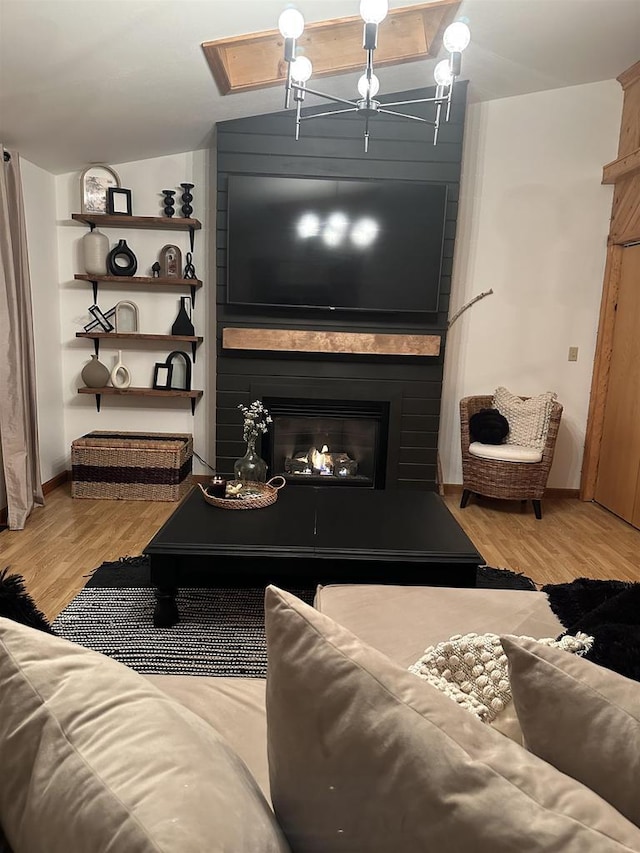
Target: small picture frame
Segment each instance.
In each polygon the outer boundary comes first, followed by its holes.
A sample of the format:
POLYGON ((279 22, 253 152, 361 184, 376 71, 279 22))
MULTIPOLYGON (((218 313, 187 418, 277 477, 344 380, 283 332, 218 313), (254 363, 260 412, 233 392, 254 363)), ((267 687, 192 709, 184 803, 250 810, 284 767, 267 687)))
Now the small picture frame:
POLYGON ((91 214, 107 214, 107 189, 120 187, 120 179, 116 172, 108 166, 101 164, 93 164, 84 169, 80 176, 81 206, 81 212, 91 214))
POLYGON ((107 187, 107 213, 111 215, 123 215, 132 216, 132 195, 131 190, 117 187, 107 187))
POLYGON ((171 384, 173 369, 173 365, 170 363, 156 363, 154 368, 153 389, 158 390, 168 390, 172 388, 171 384))
POLYGON ((164 246, 161 251, 159 256, 160 266, 160 276, 163 278, 180 278, 182 274, 182 254, 180 248, 174 245, 169 244, 164 246))

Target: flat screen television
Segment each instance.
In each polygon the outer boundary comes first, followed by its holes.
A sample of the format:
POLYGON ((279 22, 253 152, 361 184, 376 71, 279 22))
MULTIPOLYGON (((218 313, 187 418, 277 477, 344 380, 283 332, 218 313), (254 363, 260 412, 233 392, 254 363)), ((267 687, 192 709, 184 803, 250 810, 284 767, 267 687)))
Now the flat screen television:
POLYGON ((447 198, 447 185, 408 181, 328 179, 231 175, 229 179, 227 298, 229 304, 260 306, 309 307, 321 309, 402 312, 437 312, 447 198))

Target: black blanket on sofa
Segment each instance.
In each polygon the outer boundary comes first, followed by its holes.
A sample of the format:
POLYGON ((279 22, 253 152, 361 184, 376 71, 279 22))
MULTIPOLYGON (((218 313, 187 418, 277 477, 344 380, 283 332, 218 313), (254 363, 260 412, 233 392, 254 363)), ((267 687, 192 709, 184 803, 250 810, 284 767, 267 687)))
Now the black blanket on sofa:
POLYGON ((551 608, 569 635, 581 631, 594 637, 594 646, 584 657, 600 665, 640 682, 640 583, 631 583, 580 578, 570 583, 547 585, 541 589, 547 594, 551 608))

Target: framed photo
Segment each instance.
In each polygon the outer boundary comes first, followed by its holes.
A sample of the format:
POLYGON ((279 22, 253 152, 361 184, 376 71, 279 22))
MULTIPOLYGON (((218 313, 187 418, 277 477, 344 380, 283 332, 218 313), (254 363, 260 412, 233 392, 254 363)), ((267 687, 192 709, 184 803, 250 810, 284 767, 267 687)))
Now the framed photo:
POLYGON ((125 215, 132 216, 132 201, 131 190, 111 186, 107 188, 107 213, 112 214, 125 215))
POLYGON ((120 179, 116 172, 108 166, 99 164, 92 164, 83 171, 80 177, 81 201, 81 213, 103 214, 107 213, 107 189, 120 187, 120 179))
POLYGON ((156 363, 154 368, 153 389, 158 390, 167 390, 172 388, 171 384, 173 369, 173 365, 170 363, 156 363))

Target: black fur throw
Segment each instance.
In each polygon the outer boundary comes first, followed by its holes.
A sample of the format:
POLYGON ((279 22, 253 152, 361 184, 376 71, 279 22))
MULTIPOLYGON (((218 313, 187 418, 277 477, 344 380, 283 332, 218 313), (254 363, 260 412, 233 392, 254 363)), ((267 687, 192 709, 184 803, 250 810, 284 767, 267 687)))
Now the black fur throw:
POLYGON ((497 409, 487 408, 474 413, 469 420, 469 430, 472 441, 477 441, 482 443, 495 445, 502 444, 509 431, 509 425, 507 420, 497 409))
POLYGON ((541 590, 547 594, 551 608, 569 634, 581 631, 594 637, 594 646, 584 657, 599 665, 610 669, 636 681, 640 681, 640 583, 624 582, 579 578, 570 583, 544 586, 541 590))
POLYGON ((43 614, 36 606, 33 600, 26 590, 24 579, 19 575, 10 575, 8 568, 0 571, 0 617, 4 617, 51 634, 55 633, 43 614))

